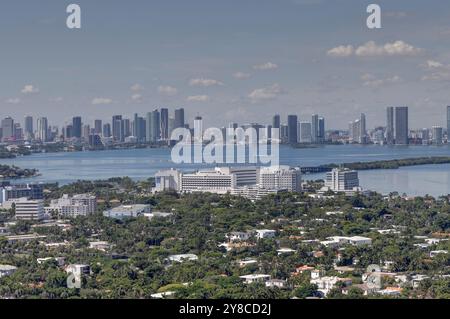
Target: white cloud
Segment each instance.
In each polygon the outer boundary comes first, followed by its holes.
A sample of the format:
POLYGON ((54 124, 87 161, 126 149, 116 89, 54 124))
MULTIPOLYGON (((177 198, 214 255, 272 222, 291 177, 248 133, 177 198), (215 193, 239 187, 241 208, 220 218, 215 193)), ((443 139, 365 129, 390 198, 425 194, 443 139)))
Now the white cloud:
POLYGON ((130 91, 137 92, 145 90, 143 89, 145 88, 141 85, 136 83, 135 85, 134 83, 133 87, 132 85, 130 89, 132 90, 130 91))
POLYGON ((39 89, 36 87, 32 85, 25 85, 23 89, 22 88, 21 93, 26 94, 34 94, 39 93, 39 89))
POLYGON ((346 46, 342 45, 340 46, 339 46, 329 50, 327 53, 328 56, 337 57, 347 57, 353 55, 354 50, 353 46, 349 45, 346 46))
POLYGON ((278 68, 278 65, 274 63, 270 62, 269 62, 262 64, 253 66, 253 69, 261 71, 269 70, 273 70, 278 68))
POLYGON ((106 98, 94 98, 91 103, 93 104, 91 105, 105 105, 112 104, 112 99, 106 98))
POLYGON ((257 89, 250 93, 248 96, 253 103, 255 103, 264 100, 271 100, 276 98, 280 95, 285 93, 285 91, 281 88, 279 84, 275 84, 271 86, 270 87, 257 89))
POLYGON ((210 100, 209 96, 205 95, 199 95, 195 96, 190 96, 185 99, 189 102, 208 102, 210 100))
POLYGON ((389 77, 380 79, 375 76, 372 74, 365 74, 361 76, 361 80, 363 81, 363 85, 369 87, 374 87, 374 88, 386 85, 398 83, 402 81, 401 77, 397 75, 396 75, 389 77))
POLYGON ((422 53, 424 49, 417 48, 403 41, 396 41, 392 43, 387 43, 383 45, 378 45, 373 41, 369 41, 355 50, 355 55, 362 57, 387 56, 416 56, 422 53))
POLYGON ((247 73, 239 72, 237 72, 233 74, 233 77, 237 79, 246 79, 251 77, 251 74, 247 73))
POLYGON ((429 71, 429 74, 427 74, 422 77, 422 81, 446 81, 450 80, 450 65, 447 65, 435 60, 428 60, 421 66, 425 68, 425 70, 429 71))
POLYGON ((136 93, 135 95, 134 93, 131 97, 132 100, 136 102, 141 102, 143 98, 144 97, 140 94, 136 93))
POLYGON ((64 100, 63 97, 53 97, 55 98, 51 98, 50 101, 52 102, 59 103, 63 101, 64 100))
POLYGON ((192 86, 198 86, 207 87, 214 86, 223 85, 223 83, 217 80, 213 79, 200 78, 190 79, 189 84, 192 86))
POLYGON ((5 102, 9 104, 20 104, 21 102, 22 101, 18 98, 11 98, 5 101, 5 102))
POLYGON ((159 86, 158 89, 158 93, 164 95, 169 96, 173 96, 178 94, 178 92, 177 88, 170 86, 159 86))
POLYGON ((328 56, 337 57, 348 57, 354 55, 358 57, 368 57, 391 56, 416 56, 421 54, 425 51, 423 49, 415 47, 401 40, 390 43, 386 43, 381 45, 376 44, 374 41, 369 41, 355 49, 355 47, 351 45, 341 45, 337 47, 330 49, 327 53, 328 56))

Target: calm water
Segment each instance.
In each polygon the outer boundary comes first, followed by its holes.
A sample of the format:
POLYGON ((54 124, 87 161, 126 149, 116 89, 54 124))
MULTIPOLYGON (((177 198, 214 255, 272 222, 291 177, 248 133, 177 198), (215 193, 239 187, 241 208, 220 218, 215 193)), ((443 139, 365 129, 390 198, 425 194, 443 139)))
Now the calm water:
MULTIPOLYGON (((170 162, 170 149, 139 149, 137 150, 122 150, 91 152, 40 154, 8 160, 0 160, 2 164, 14 165, 25 168, 36 168, 43 175, 32 179, 32 181, 57 182, 65 184, 82 179, 91 180, 122 176, 128 176, 137 180, 147 179, 159 170, 172 167, 187 170, 196 170, 199 165, 176 165, 170 162)), ((282 146, 280 150, 280 164, 295 166, 315 166, 323 164, 396 159, 426 156, 450 156, 450 147, 413 146, 407 147, 369 146, 346 145, 344 146, 329 146, 307 149, 293 149, 289 147, 282 146)), ((361 187, 384 193, 396 191, 410 195, 422 195, 429 194, 435 196, 450 194, 450 164, 407 167, 395 170, 360 171, 361 187)), ((321 174, 304 176, 308 179, 324 178, 321 174)))

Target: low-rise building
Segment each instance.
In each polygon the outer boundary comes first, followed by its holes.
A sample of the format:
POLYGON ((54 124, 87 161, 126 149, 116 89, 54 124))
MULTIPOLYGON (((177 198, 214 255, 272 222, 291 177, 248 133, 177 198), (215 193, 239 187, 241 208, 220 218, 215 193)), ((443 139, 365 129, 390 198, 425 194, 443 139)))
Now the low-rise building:
POLYGON ((276 235, 276 231, 274 230, 263 229, 261 230, 256 230, 256 237, 259 239, 265 239, 274 238, 276 235))
POLYGON ((17 220, 36 221, 42 221, 44 218, 44 204, 43 200, 33 200, 26 198, 21 198, 15 202, 15 216, 17 220))
POLYGON ((242 278, 246 284, 263 283, 264 283, 271 279, 271 277, 270 275, 262 274, 250 274, 252 275, 248 275, 240 276, 241 280, 242 278))
POLYGON ((102 214, 106 217, 117 219, 134 218, 141 216, 145 214, 151 213, 151 206, 149 205, 138 204, 134 205, 123 205, 106 211, 102 214))
POLYGON ((112 245, 109 243, 105 241, 97 241, 93 242, 90 242, 89 244, 89 248, 91 249, 95 249, 101 251, 107 251, 112 248, 112 245))
POLYGON ((61 199, 52 200, 49 206, 44 208, 47 213, 54 212, 66 216, 71 217, 86 216, 95 213, 97 208, 97 200, 96 196, 88 194, 78 194, 71 197, 65 193, 61 199))
POLYGON ((180 254, 176 255, 170 255, 167 259, 171 262, 177 262, 190 261, 194 261, 198 260, 198 256, 194 254, 180 254))
POLYGON ((15 271, 16 273, 17 267, 9 265, 0 265, 0 278, 12 275, 15 271))

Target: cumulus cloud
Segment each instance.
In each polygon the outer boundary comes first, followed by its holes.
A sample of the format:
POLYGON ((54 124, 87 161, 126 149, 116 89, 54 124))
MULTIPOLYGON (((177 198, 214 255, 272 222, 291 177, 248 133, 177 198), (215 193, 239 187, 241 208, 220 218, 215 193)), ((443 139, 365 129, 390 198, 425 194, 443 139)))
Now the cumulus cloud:
POLYGON ((134 83, 133 87, 132 85, 130 89, 132 90, 130 91, 137 92, 145 90, 143 89, 145 88, 141 85, 136 83, 135 85, 134 83))
POLYGON ((9 104, 20 104, 21 102, 22 101, 18 98, 9 98, 11 99, 7 99, 5 102, 9 104))
POLYGON ((237 79, 246 79, 251 77, 251 74, 242 72, 237 72, 233 74, 233 77, 237 79))
POLYGON ((269 87, 257 89, 250 93, 248 96, 253 103, 254 103, 265 100, 272 100, 276 98, 280 95, 285 93, 285 91, 281 88, 279 84, 275 84, 269 87))
POLYGON ((22 88, 21 93, 26 94, 34 94, 39 93, 39 89, 36 87, 32 85, 25 85, 23 89, 22 88))
POLYGON ((274 63, 270 62, 269 62, 262 64, 253 66, 253 69, 261 71, 272 70, 277 69, 278 67, 278 65, 274 63))
POLYGON ((170 86, 159 86, 158 89, 158 93, 162 95, 169 96, 173 96, 178 94, 178 92, 177 88, 170 86))
POLYGON ((396 56, 417 56, 423 53, 423 49, 415 47, 403 41, 399 40, 391 43, 387 43, 379 45, 373 41, 369 41, 362 45, 355 48, 351 45, 342 45, 331 49, 327 51, 327 56, 340 57, 347 57, 351 56, 364 57, 396 56))
POLYGON ((210 100, 209 96, 205 95, 198 95, 194 96, 190 96, 185 99, 189 102, 208 102, 210 100))
POLYGON ((361 80, 363 81, 363 85, 369 87, 374 87, 374 88, 382 86, 387 85, 398 83, 402 81, 401 77, 397 75, 385 78, 377 78, 375 75, 371 74, 365 74, 361 76, 361 80))
POLYGON ((214 86, 223 85, 223 83, 219 81, 214 79, 200 78, 194 78, 189 81, 189 84, 192 86, 198 86, 207 87, 214 86))
POLYGON ((348 45, 346 46, 343 45, 330 49, 327 53, 328 56, 337 57, 347 57, 353 55, 354 51, 354 47, 352 45, 348 45))
POLYGON ((141 94, 137 93, 135 95, 134 93, 131 97, 131 100, 135 102, 141 102, 143 98, 143 96, 141 94))
POLYGON ((450 65, 445 64, 438 61, 432 60, 428 60, 421 66, 429 73, 422 77, 422 81, 446 81, 450 80, 450 65))
POLYGON ((105 105, 112 104, 112 99, 106 98, 94 98, 91 103, 93 105, 105 105))

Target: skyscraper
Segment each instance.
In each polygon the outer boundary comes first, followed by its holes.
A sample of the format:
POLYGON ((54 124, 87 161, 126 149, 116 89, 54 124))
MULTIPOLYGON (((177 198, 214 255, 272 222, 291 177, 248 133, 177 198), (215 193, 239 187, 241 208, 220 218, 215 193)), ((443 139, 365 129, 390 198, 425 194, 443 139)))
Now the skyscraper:
POLYGON ((15 134, 14 120, 10 117, 6 117, 6 118, 2 120, 1 124, 2 130, 2 140, 8 140, 14 138, 15 134))
POLYGON ((273 118, 272 124, 272 128, 276 129, 280 129, 281 125, 281 120, 280 115, 275 115, 273 118))
POLYGON ((447 136, 448 142, 450 145, 450 106, 447 106, 447 136))
POLYGON ((181 128, 185 127, 185 116, 184 109, 182 108, 175 110, 175 118, 174 127, 177 128, 181 128))
POLYGON ((433 144, 436 145, 442 145, 443 143, 443 129, 442 127, 434 126, 432 130, 433 140, 433 144))
POLYGON ((317 114, 313 114, 315 115, 312 115, 311 130, 311 135, 312 143, 316 144, 317 142, 318 144, 319 128, 319 117, 317 114))
POLYGON ((408 111, 408 107, 396 107, 395 110, 395 143, 401 145, 407 145, 409 142, 409 126, 408 111))
POLYGON ((80 138, 82 137, 82 121, 81 117, 73 117, 72 123, 73 129, 73 137, 80 138))
POLYGON ((298 141, 297 131, 298 123, 298 117, 295 115, 289 115, 288 118, 288 143, 291 144, 296 144, 298 141))
POLYGON ((394 108, 392 107, 388 107, 387 110, 387 117, 386 134, 386 142, 389 146, 390 145, 394 144, 394 108))
POLYGON ((146 138, 147 142, 153 143, 157 142, 160 138, 160 114, 158 110, 155 110, 152 112, 147 113, 146 126, 146 138))
POLYGON ((324 143, 325 141, 325 121, 324 117, 320 117, 319 120, 319 129, 318 142, 320 143, 324 143))
POLYGON ((46 117, 41 117, 37 119, 37 139, 41 141, 42 142, 47 142, 48 140, 48 121, 46 117))
POLYGON ((194 120, 194 141, 198 143, 201 143, 203 139, 203 120, 201 116, 196 116, 194 120))
POLYGON ((95 134, 99 135, 102 134, 102 120, 98 120, 98 119, 94 121, 94 130, 95 134))
POLYGON ((166 108, 162 108, 160 113, 161 131, 161 139, 167 141, 165 140, 169 140, 170 135, 169 128, 169 110, 166 108))
POLYGON ((33 117, 31 116, 26 116, 25 119, 25 135, 26 139, 30 139, 32 138, 34 134, 33 121, 33 117))
POLYGON ((300 139, 299 137, 300 143, 311 143, 312 141, 312 127, 311 123, 307 122, 301 122, 300 125, 300 139))
POLYGON ((103 137, 108 138, 112 137, 111 136, 111 125, 108 123, 107 123, 103 125, 103 137))
POLYGON ((115 141, 124 141, 124 130, 122 118, 122 115, 116 115, 112 117, 112 135, 115 141))
POLYGON ((361 144, 365 144, 367 143, 367 139, 366 122, 366 118, 364 113, 361 113, 360 117, 359 134, 358 133, 359 137, 358 142, 361 144))

